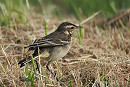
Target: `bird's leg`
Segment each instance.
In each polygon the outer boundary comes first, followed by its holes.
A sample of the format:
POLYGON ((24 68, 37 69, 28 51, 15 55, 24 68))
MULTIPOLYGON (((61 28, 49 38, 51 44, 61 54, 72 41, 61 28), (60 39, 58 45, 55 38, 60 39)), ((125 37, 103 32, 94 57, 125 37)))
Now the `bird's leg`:
POLYGON ((60 80, 56 77, 56 73, 55 75, 49 68, 49 66, 52 61, 49 61, 46 66, 46 68, 47 68, 50 73, 51 71, 51 74, 55 77, 58 82, 60 80))
POLYGON ((39 65, 37 61, 38 60, 35 60, 36 64, 36 68, 40 74, 40 72, 39 65))

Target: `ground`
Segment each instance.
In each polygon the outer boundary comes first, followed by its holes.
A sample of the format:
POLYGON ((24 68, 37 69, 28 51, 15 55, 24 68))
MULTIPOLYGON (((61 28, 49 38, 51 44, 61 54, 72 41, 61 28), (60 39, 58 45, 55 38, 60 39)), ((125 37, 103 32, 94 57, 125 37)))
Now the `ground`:
MULTIPOLYGON (((80 38, 79 36, 79 30, 75 31, 74 35, 73 36, 73 40, 72 46, 68 54, 61 60, 55 62, 49 67, 55 72, 56 72, 58 77, 61 78, 61 82, 57 82, 53 76, 48 72, 45 66, 46 62, 42 62, 41 65, 43 65, 42 72, 40 75, 37 71, 37 75, 35 75, 34 83, 33 81, 34 86, 45 87, 45 86, 50 87, 57 87, 62 86, 62 87, 66 86, 75 87, 73 86, 80 87, 92 87, 90 86, 103 87, 109 86, 116 87, 128 87, 130 84, 130 32, 128 28, 124 27, 111 27, 101 28, 97 26, 96 26, 94 21, 90 21, 89 23, 85 23, 81 25, 84 27, 81 31, 81 36, 80 38), (36 77, 38 78, 38 82, 37 83, 36 77), (79 43, 79 37, 80 41, 79 43)), ((36 38, 39 38, 45 36, 44 31, 45 33, 44 26, 44 21, 42 17, 37 17, 33 18, 30 17, 29 22, 30 20, 29 25, 26 26, 21 24, 11 25, 7 27, 0 27, 0 47, 1 45, 0 52, 0 86, 14 87, 15 86, 20 87, 24 87, 27 85, 27 81, 21 81, 20 77, 22 78, 26 77, 27 73, 27 69, 19 69, 18 62, 20 60, 25 57, 26 57, 27 53, 26 54, 27 49, 24 49, 24 46, 31 44, 36 38)), ((59 20, 55 18, 45 18, 47 23, 47 29, 48 33, 53 32, 58 25, 64 21, 68 21, 73 23, 76 24, 81 23, 79 22, 80 21, 67 19, 63 20, 59 20)), ((31 71, 33 66, 29 66, 29 71, 31 71)), ((32 85, 30 80, 28 85, 32 85)))

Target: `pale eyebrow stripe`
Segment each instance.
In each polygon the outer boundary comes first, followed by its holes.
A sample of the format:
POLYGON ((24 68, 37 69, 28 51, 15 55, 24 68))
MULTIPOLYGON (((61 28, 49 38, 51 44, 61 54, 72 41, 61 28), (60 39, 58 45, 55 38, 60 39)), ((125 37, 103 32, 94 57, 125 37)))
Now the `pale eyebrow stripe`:
POLYGON ((64 26, 67 28, 75 27, 72 25, 67 25, 69 26, 64 26))

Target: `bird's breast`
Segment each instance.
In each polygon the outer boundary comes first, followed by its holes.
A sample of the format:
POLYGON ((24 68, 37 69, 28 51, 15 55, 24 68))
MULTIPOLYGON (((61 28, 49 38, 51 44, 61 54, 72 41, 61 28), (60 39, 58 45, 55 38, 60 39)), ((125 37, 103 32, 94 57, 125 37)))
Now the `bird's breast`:
POLYGON ((54 47, 50 56, 52 60, 59 60, 59 59, 64 57, 68 52, 70 48, 70 42, 69 44, 57 47, 54 47))

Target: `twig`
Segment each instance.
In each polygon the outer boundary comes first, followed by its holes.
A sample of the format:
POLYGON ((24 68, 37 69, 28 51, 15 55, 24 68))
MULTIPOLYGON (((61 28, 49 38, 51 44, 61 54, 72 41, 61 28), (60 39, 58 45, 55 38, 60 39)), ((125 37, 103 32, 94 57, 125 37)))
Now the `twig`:
POLYGON ((99 14, 101 11, 99 11, 93 14, 93 15, 86 19, 81 22, 80 24, 83 24, 87 22, 99 14))

